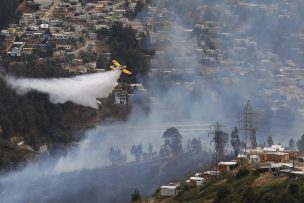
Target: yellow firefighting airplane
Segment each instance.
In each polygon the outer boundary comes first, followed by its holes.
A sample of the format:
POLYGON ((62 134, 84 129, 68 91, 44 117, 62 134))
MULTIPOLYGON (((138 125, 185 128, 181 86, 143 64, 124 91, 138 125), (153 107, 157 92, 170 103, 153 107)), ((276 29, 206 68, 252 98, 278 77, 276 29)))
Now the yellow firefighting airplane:
POLYGON ((126 66, 123 66, 119 64, 116 60, 112 60, 112 64, 114 64, 109 67, 113 70, 117 70, 116 69, 120 70, 124 73, 130 75, 133 73, 129 71, 126 69, 126 66))

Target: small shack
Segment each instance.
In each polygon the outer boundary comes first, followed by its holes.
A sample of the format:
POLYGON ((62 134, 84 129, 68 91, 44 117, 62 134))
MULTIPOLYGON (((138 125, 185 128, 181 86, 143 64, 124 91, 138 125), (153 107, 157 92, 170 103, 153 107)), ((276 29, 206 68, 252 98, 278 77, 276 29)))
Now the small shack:
POLYGON ((178 193, 178 188, 180 185, 180 183, 169 183, 171 184, 163 185, 160 187, 160 195, 163 197, 176 196, 178 193))
POLYGON ((203 177, 199 177, 195 176, 194 177, 190 177, 189 181, 190 179, 190 184, 194 186, 194 187, 198 187, 202 185, 204 183, 205 179, 203 177))
POLYGON ((230 162, 220 162, 218 165, 220 174, 221 173, 225 173, 229 172, 234 168, 236 167, 237 163, 236 161, 232 161, 230 162))

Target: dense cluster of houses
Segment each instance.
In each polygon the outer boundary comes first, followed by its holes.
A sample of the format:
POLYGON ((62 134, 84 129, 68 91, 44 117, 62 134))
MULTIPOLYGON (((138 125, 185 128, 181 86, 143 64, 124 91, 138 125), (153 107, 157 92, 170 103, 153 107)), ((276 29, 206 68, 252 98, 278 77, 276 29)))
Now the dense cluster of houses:
POLYGON ((180 189, 181 184, 186 184, 190 185, 194 187, 199 187, 203 185, 207 181, 215 177, 225 174, 230 173, 236 168, 240 166, 244 166, 259 173, 270 172, 277 176, 287 176, 291 177, 304 176, 304 159, 303 154, 299 152, 286 149, 281 145, 273 145, 270 147, 266 147, 262 148, 258 147, 253 149, 248 149, 246 153, 240 154, 234 160, 228 161, 222 161, 216 164, 215 170, 207 171, 196 173, 184 182, 176 182, 167 184, 160 187, 160 196, 163 197, 176 196, 180 189))
MULTIPOLYGON (((28 0, 26 3, 28 7, 36 4, 40 5, 38 11, 34 11, 27 9, 22 15, 17 24, 10 24, 7 29, 1 30, 0 34, 7 56, 13 59, 19 60, 24 56, 39 55, 39 52, 47 52, 52 54, 47 54, 37 57, 51 57, 63 59, 62 68, 74 73, 101 72, 105 71, 104 67, 96 67, 96 61, 84 62, 81 56, 83 52, 101 56, 105 59, 111 61, 111 54, 106 52, 106 48, 99 49, 96 47, 97 41, 97 32, 102 29, 109 30, 113 23, 119 22, 126 26, 131 26, 136 32, 137 41, 140 41, 147 33, 147 29, 140 20, 131 20, 125 16, 127 12, 133 12, 135 7, 136 1, 129 3, 128 8, 125 4, 125 1, 114 1, 106 0, 83 4, 78 0, 28 0)), ((122 89, 120 84, 114 91, 114 103, 123 105, 127 104, 128 98, 131 94, 127 91, 122 89)), ((131 87, 123 87, 128 90, 136 88, 136 84, 131 87)), ((140 86, 139 91, 144 95, 145 89, 140 86)))
MULTIPOLYGON (((136 32, 139 41, 147 31, 140 21, 132 21, 125 17, 127 10, 135 7, 132 3, 127 9, 123 1, 98 1, 91 3, 83 4, 78 0, 69 0, 65 1, 57 0, 32 0, 27 2, 28 7, 36 2, 40 5, 39 10, 22 14, 18 24, 10 24, 9 28, 2 30, 0 35, 4 40, 7 55, 14 57, 20 57, 23 55, 30 55, 34 53, 34 50, 41 49, 52 49, 53 57, 64 57, 71 55, 78 57, 80 51, 96 52, 95 43, 94 43, 97 38, 97 31, 101 29, 109 29, 113 22, 122 22, 125 26, 128 25, 138 32, 136 32)), ((77 71, 83 72, 83 68, 77 71)))
MULTIPOLYGON (((301 114, 304 109, 303 87, 304 83, 302 65, 297 58, 303 58, 304 52, 300 49, 303 45, 303 32, 291 33, 281 38, 291 42, 294 47, 288 51, 288 55, 293 55, 289 59, 285 59, 275 50, 271 50, 272 44, 266 44, 260 45, 259 40, 252 30, 253 25, 248 22, 242 23, 240 12, 233 12, 236 10, 246 13, 265 13, 280 21, 284 21, 290 19, 295 15, 294 6, 289 4, 284 1, 275 1, 255 3, 244 1, 225 0, 220 6, 214 8, 215 12, 219 12, 219 16, 213 20, 198 22, 190 29, 175 24, 171 25, 170 24, 170 14, 166 8, 149 7, 147 22, 151 30, 158 25, 170 25, 170 32, 166 26, 164 28, 158 27, 157 32, 150 32, 151 42, 156 42, 167 45, 166 49, 160 46, 156 46, 156 56, 151 61, 152 68, 150 75, 166 80, 169 78, 181 78, 176 84, 188 88, 192 88, 198 82, 200 86, 209 87, 199 81, 191 81, 191 78, 195 78, 196 71, 193 69, 198 69, 204 74, 216 78, 218 83, 228 86, 244 81, 250 81, 257 86, 261 87, 257 95, 267 100, 268 104, 273 111, 282 110, 287 110, 291 108, 297 108, 301 114), (168 50, 167 40, 171 39, 172 51, 168 50), (196 35, 197 41, 187 37, 192 33, 196 35), (173 46, 178 43, 178 48, 173 46), (170 37, 174 34, 174 38, 170 37), (165 60, 162 56, 166 56, 165 60), (167 64, 163 62, 167 60, 167 64)), ((199 12, 202 17, 211 8, 206 5, 200 5, 199 12)), ((279 50, 281 53, 285 50, 279 50)))

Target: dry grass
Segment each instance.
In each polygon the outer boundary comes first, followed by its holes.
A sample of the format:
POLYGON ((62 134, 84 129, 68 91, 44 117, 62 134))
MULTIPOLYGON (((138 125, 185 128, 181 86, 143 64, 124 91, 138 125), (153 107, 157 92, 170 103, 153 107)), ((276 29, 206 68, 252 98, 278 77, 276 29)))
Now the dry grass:
POLYGON ((288 178, 286 177, 275 177, 270 173, 266 173, 261 175, 259 175, 261 176, 257 178, 254 182, 252 186, 265 186, 276 183, 280 183, 286 180, 288 178))
POLYGON ((263 186, 267 185, 272 182, 274 178, 272 174, 270 173, 266 173, 262 174, 254 181, 253 186, 263 186))

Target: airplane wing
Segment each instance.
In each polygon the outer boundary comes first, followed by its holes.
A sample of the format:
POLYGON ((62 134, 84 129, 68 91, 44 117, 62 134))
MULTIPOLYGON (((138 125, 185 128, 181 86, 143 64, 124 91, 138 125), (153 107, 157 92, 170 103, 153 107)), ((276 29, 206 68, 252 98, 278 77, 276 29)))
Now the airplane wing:
POLYGON ((109 66, 109 68, 113 69, 111 70, 115 70, 117 69, 113 66, 109 66))
POLYGON ((113 65, 116 67, 120 67, 121 66, 116 60, 112 60, 113 65))
POLYGON ((126 69, 122 69, 122 73, 123 72, 126 74, 131 75, 132 73, 126 69))

